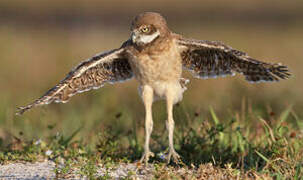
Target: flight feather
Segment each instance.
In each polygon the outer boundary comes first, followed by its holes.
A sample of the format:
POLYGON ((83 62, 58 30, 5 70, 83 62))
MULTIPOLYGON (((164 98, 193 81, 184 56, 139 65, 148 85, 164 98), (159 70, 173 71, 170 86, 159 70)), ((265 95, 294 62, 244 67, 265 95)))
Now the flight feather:
POLYGON ((82 62, 71 71, 67 75, 62 81, 48 91, 42 96, 26 106, 18 108, 17 114, 21 115, 26 111, 36 106, 38 106, 52 103, 53 102, 60 103, 64 103, 68 101, 73 95, 93 89, 97 89, 101 87, 106 83, 113 83, 130 79, 134 76, 130 66, 128 60, 124 54, 125 49, 122 46, 121 48, 98 54, 91 58, 82 62))
POLYGON ((256 60, 250 57, 245 53, 234 49, 220 42, 214 41, 199 40, 195 40, 187 39, 180 37, 177 41, 178 45, 180 46, 181 52, 182 63, 184 68, 191 71, 196 77, 205 79, 210 78, 223 77, 227 75, 234 75, 235 73, 239 73, 245 76, 245 79, 250 82, 275 81, 279 81, 279 79, 287 79, 290 75, 288 68, 284 66, 279 63, 267 63, 256 60))

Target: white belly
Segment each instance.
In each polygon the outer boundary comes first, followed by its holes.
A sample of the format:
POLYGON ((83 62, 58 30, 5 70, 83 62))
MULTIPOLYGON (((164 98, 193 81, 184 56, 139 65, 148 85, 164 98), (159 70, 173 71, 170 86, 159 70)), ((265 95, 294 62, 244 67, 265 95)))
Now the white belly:
MULTIPOLYGON (((186 87, 182 87, 179 82, 180 81, 173 82, 157 81, 152 84, 153 85, 147 85, 150 86, 153 90, 154 96, 153 100, 155 101, 159 100, 166 99, 166 95, 169 93, 173 95, 174 99, 173 100, 174 104, 175 104, 181 101, 183 97, 183 93, 186 89, 186 87)), ((139 86, 138 90, 140 95, 141 97, 142 95, 142 86, 139 86)))

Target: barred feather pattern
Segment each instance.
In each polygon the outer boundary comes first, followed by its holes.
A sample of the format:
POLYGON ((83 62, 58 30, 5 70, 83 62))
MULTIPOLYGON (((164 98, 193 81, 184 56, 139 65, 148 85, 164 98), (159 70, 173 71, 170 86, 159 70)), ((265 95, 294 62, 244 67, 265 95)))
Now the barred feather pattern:
POLYGON ((262 62, 254 59, 250 57, 245 53, 231 48, 232 47, 227 46, 220 42, 212 41, 202 41, 186 39, 181 39, 177 42, 182 46, 186 47, 181 53, 184 68, 190 70, 196 77, 205 79, 209 78, 224 77, 227 75, 235 75, 235 72, 239 73, 244 75, 246 80, 250 82, 260 82, 275 81, 279 81, 279 79, 285 79, 289 78, 290 74, 288 68, 280 64, 275 64, 262 62))
POLYGON ((117 49, 97 55, 81 63, 77 66, 58 84, 45 93, 44 95, 36 100, 30 104, 26 106, 18 108, 18 112, 15 114, 20 115, 34 107, 42 105, 49 104, 53 102, 60 103, 66 103, 73 95, 93 89, 97 89, 101 87, 106 83, 113 83, 130 79, 134 76, 129 63, 128 59, 123 56, 124 49, 122 47, 121 49, 117 49))

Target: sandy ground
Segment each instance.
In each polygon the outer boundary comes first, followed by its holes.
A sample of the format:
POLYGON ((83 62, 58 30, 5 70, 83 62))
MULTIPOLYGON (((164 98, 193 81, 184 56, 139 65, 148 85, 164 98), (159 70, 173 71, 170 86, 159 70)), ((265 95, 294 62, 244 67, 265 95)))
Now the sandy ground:
MULTIPOLYGON (((31 180, 36 180, 51 179, 58 178, 54 172, 55 168, 55 163, 50 161, 44 161, 46 162, 26 163, 15 163, 4 165, 0 165, 0 179, 17 179, 24 180, 22 179, 31 180)), ((115 179, 120 179, 129 176, 131 172, 134 178, 141 179, 151 179, 149 169, 144 168, 144 170, 139 170, 135 164, 122 164, 114 168, 108 168, 100 167, 97 171, 96 177, 102 176, 106 176, 115 179)), ((84 176, 82 176, 77 173, 77 169, 75 169, 71 172, 63 179, 88 179, 84 176)))
MULTIPOLYGON (((253 172, 248 172, 241 175, 238 170, 233 169, 228 166, 225 168, 215 167, 210 163, 202 164, 197 168, 192 168, 190 169, 182 167, 174 167, 162 166, 160 167, 150 163, 147 167, 141 164, 133 163, 126 164, 124 163, 111 167, 111 166, 98 165, 95 173, 93 178, 98 178, 102 177, 105 179, 140 179, 147 180, 160 178, 161 179, 200 179, 215 180, 236 179, 234 180, 243 179, 271 179, 273 178, 265 174, 263 175, 258 175, 253 172)), ((90 179, 82 174, 81 176, 81 171, 75 167, 69 170, 63 175, 56 175, 55 171, 56 167, 55 163, 51 161, 47 160, 43 162, 29 163, 12 163, 4 165, 0 165, 0 180, 5 179, 13 180, 17 179, 24 180, 34 180, 57 179, 90 179)))
POLYGON ((3 165, 0 166, 0 179, 29 179, 33 180, 48 179, 52 179, 56 178, 56 176, 54 172, 55 164, 55 163, 48 161, 44 161, 46 162, 26 163, 27 164, 21 163, 15 163, 11 164, 3 165))

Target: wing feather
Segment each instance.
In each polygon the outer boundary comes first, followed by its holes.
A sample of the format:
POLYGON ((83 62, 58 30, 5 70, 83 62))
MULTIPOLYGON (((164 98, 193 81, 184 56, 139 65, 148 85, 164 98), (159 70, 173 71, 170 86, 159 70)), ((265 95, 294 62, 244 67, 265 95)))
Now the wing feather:
POLYGON ((209 78, 224 77, 227 75, 235 75, 235 72, 239 73, 245 76, 245 79, 250 82, 275 81, 279 81, 279 79, 287 79, 290 75, 289 71, 287 67, 280 64, 274 63, 276 64, 262 62, 254 59, 250 57, 245 53, 234 49, 220 42, 214 41, 196 40, 186 39, 181 37, 176 41, 180 47, 183 66, 186 69, 190 70, 193 74, 195 76, 199 78, 209 78))
POLYGON ((98 54, 91 58, 82 62, 72 70, 68 74, 62 81, 48 91, 42 96, 26 106, 20 107, 16 114, 20 115, 34 107, 42 105, 49 104, 53 102, 60 103, 66 103, 73 95, 94 89, 97 89, 101 87, 106 83, 112 83, 124 81, 133 78, 133 73, 127 58, 124 54, 126 48, 122 47, 121 48, 98 54))

